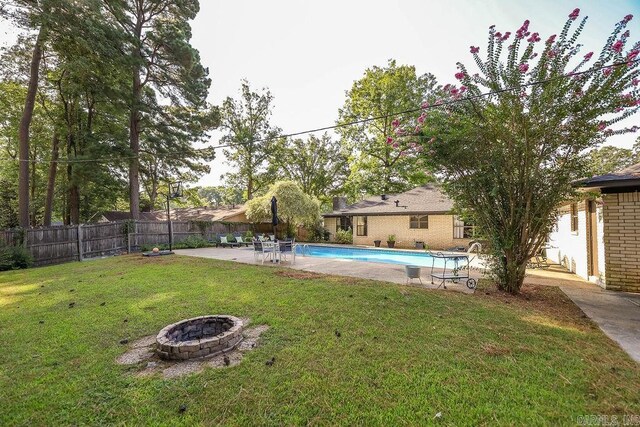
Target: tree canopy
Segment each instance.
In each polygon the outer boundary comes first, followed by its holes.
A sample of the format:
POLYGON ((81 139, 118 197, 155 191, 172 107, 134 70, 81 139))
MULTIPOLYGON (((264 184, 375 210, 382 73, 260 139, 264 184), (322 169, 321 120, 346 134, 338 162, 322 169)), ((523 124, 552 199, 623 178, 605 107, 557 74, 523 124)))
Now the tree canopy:
POLYGON ((629 15, 618 22, 599 54, 582 51, 578 40, 588 18, 579 19, 579 9, 575 9, 559 33, 544 39, 539 33, 530 31, 528 20, 516 31, 503 33, 491 26, 485 54, 481 54, 479 47, 471 46, 470 50, 478 73, 471 74, 465 65, 458 63, 459 72, 455 76, 461 83, 445 86, 446 96, 433 108, 425 109, 427 120, 422 135, 425 157, 444 181, 448 192, 459 206, 467 211, 488 241, 491 251, 492 271, 499 288, 511 292, 518 292, 523 282, 527 262, 543 245, 554 223, 556 210, 560 203, 573 197, 575 192, 571 182, 587 174, 584 152, 598 145, 608 136, 637 130, 637 128, 616 128, 616 124, 637 112, 640 104, 638 86, 639 69, 637 61, 640 43, 631 41, 627 27, 633 16, 629 15))
POLYGON ((320 215, 320 205, 318 200, 304 193, 299 185, 291 181, 279 181, 271 185, 265 195, 257 197, 248 201, 246 214, 249 221, 259 222, 263 221, 267 222, 271 221, 271 201, 272 197, 277 197, 278 217, 287 223, 288 228, 293 225, 314 225, 319 221, 320 215))
POLYGON ((433 98, 436 87, 436 79, 432 74, 416 75, 415 67, 406 65, 397 65, 395 60, 390 60, 386 67, 375 66, 366 70, 363 77, 355 81, 351 89, 347 91, 345 104, 339 111, 338 127, 344 149, 349 155, 350 176, 346 185, 354 197, 369 194, 378 194, 404 191, 429 181, 423 158, 417 154, 418 141, 406 137, 405 132, 415 133, 414 129, 410 129, 409 123, 418 124, 415 120, 411 121, 409 115, 403 118, 406 129, 397 126, 397 113, 416 109, 433 98), (346 123, 361 122, 355 126, 346 123))

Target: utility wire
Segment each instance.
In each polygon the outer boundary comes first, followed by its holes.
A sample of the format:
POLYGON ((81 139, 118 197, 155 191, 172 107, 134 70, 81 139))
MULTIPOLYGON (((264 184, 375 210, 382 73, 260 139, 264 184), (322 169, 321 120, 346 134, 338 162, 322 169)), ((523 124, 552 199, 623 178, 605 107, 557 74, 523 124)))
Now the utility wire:
MULTIPOLYGON (((208 149, 213 149, 230 148, 250 144, 269 142, 275 140, 352 126, 367 123, 372 121, 390 118, 435 108, 439 108, 458 103, 522 89, 547 83, 564 78, 573 78, 609 68, 627 65, 640 62, 640 58, 632 60, 594 67, 583 71, 561 75, 519 85, 511 87, 459 98, 410 109, 334 125, 322 127, 281 135, 274 137, 253 140, 249 142, 221 145, 213 146, 208 149)), ((55 161, 49 160, 0 159, 0 161, 22 161, 32 163, 51 163, 53 162, 61 164, 74 163, 101 163, 120 162, 139 158, 141 156, 130 156, 126 157, 107 158, 97 159, 77 159, 73 160, 61 159, 55 161)), ((179 159, 183 157, 182 153, 167 153, 161 157, 170 159, 175 158, 179 159)))

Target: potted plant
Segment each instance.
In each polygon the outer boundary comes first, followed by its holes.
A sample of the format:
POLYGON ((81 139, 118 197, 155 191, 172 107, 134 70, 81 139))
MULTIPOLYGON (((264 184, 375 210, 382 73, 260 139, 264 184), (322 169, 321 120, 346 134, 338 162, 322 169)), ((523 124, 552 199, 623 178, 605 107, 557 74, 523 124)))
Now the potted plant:
POLYGON ((377 239, 379 240, 374 240, 374 243, 375 247, 380 247, 381 243, 381 240, 377 239))
POLYGON ((396 240, 396 236, 394 234, 390 234, 392 235, 389 235, 387 240, 387 244, 389 248, 394 248, 396 240))

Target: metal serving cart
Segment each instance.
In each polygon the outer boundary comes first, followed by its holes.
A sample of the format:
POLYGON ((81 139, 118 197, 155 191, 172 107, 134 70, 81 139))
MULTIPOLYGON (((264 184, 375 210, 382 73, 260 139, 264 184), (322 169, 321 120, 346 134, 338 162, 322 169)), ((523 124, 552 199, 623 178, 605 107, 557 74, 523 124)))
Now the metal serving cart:
POLYGON ((476 280, 470 277, 470 262, 469 255, 459 254, 446 254, 439 252, 429 254, 432 256, 431 279, 431 283, 434 284, 434 279, 440 282, 437 287, 443 286, 446 290, 446 281, 450 281, 454 283, 458 283, 462 281, 466 281, 466 286, 470 289, 475 289, 477 285, 476 280), (444 260, 444 269, 436 268, 435 263, 437 259, 444 260), (440 271, 433 271, 435 270, 442 270, 440 271))

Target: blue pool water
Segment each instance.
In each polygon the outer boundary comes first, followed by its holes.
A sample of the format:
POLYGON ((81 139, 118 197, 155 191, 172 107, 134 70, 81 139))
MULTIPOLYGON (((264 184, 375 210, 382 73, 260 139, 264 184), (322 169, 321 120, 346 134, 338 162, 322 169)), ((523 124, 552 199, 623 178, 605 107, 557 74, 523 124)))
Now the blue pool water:
MULTIPOLYGON (((427 267, 431 267, 434 260, 435 259, 425 252, 396 250, 375 249, 348 247, 344 247, 313 245, 298 245, 296 253, 300 255, 329 258, 334 258, 347 260, 362 261, 408 265, 413 265, 427 267)), ((434 266, 441 268, 444 266, 443 260, 436 258, 434 266)))

